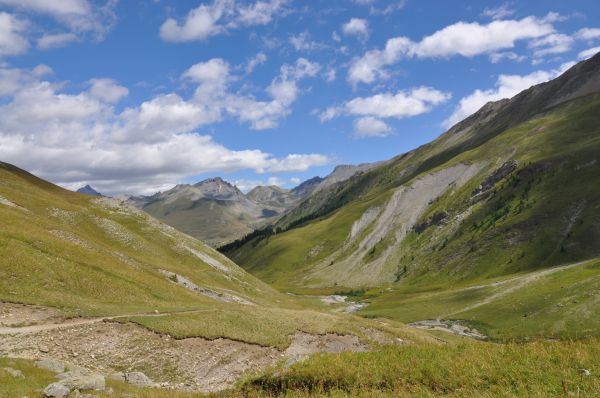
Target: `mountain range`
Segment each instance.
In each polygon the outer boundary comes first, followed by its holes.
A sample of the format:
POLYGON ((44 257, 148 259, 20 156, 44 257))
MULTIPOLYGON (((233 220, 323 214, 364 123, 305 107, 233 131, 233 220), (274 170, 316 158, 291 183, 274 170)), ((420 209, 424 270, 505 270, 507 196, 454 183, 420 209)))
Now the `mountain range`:
POLYGON ((363 172, 375 166, 375 164, 362 164, 357 166, 349 165, 339 165, 325 178, 315 177, 303 182, 293 189, 286 189, 276 186, 257 186, 245 194, 232 184, 219 177, 204 180, 192 185, 180 184, 167 191, 148 196, 132 196, 127 198, 132 204, 164 222, 215 247, 221 246, 243 237, 264 226, 275 222, 298 203, 318 191, 338 182, 346 180, 355 174, 363 172))

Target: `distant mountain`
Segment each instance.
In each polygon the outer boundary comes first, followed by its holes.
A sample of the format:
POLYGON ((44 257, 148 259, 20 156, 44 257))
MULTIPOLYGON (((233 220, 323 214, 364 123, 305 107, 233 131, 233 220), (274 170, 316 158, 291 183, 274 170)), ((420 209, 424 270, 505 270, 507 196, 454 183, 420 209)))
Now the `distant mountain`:
POLYGON ((95 190, 94 188, 89 185, 85 185, 84 187, 78 189, 77 192, 80 193, 92 196, 105 196, 95 190))
POLYGON ((296 187, 291 190, 294 194, 298 196, 305 197, 311 194, 318 187, 321 182, 323 182, 324 178, 317 176, 303 182, 296 187))
POLYGON ((367 169, 367 165, 337 167, 327 178, 313 177, 290 190, 275 186, 258 186, 245 194, 236 187, 219 177, 207 179, 193 185, 181 184, 167 191, 148 196, 129 197, 129 202, 164 222, 215 247, 224 245, 247 235, 257 229, 275 222, 288 211, 318 190, 321 184, 333 181, 342 181, 359 171, 367 169))

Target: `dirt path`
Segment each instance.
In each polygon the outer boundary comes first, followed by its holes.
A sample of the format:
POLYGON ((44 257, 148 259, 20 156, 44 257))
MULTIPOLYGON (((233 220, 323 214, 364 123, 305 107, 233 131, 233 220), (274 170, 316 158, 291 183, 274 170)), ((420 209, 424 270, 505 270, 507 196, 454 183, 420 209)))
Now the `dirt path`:
POLYGON ((472 286, 461 290, 467 290, 499 286, 515 282, 515 284, 489 296, 478 302, 469 305, 456 311, 442 315, 437 319, 442 319, 480 307, 522 288, 543 277, 558 272, 562 271, 588 263, 590 260, 586 260, 580 262, 551 268, 539 271, 537 271, 521 276, 485 285, 472 286))
POLYGON ((17 327, 0 327, 0 335, 9 335, 34 333, 72 327, 90 325, 106 321, 137 316, 154 317, 166 316, 176 314, 188 314, 211 311, 210 309, 204 309, 200 310, 189 310, 159 313, 134 313, 103 317, 70 319, 60 322, 17 327))

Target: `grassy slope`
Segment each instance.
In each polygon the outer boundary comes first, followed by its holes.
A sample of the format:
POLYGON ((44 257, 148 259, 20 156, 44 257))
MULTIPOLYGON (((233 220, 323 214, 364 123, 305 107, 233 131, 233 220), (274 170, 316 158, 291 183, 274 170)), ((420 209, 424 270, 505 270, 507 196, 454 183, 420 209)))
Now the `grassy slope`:
MULTIPOLYGON (((588 258, 600 255, 600 250, 595 243, 600 235, 595 211, 600 199, 600 185, 592 183, 600 170, 596 157, 600 150, 599 118, 600 99, 589 97, 564 105, 545 115, 523 123, 497 136, 478 148, 464 152, 432 170, 438 170, 453 164, 487 161, 488 166, 460 190, 443 195, 429 207, 423 219, 439 211, 446 211, 452 218, 462 215, 468 216, 459 226, 453 223, 443 228, 430 228, 421 234, 411 233, 396 252, 397 263, 388 265, 402 270, 406 265, 411 280, 430 284, 439 281, 496 276, 588 258), (472 190, 506 159, 517 159, 521 165, 514 176, 498 184, 492 197, 471 206, 469 201, 472 190), (574 216, 576 224, 569 226, 574 216)), ((352 225, 369 206, 385 203, 391 192, 382 185, 324 217, 260 241, 251 242, 228 254, 246 269, 267 281, 284 288, 295 288, 301 283, 297 277, 323 258, 339 249, 352 225), (324 246, 317 256, 310 256, 311 249, 318 245, 324 246)), ((399 161, 407 169, 422 161, 423 154, 416 154, 399 161)), ((396 170, 399 164, 382 166, 396 170)), ((428 149, 434 153, 439 150, 435 145, 428 149)), ((446 146, 441 139, 438 146, 446 146)), ((324 282, 333 285, 335 280, 324 282)))
MULTIPOLYGON (((156 221, 143 212, 123 206, 111 199, 100 199, 101 203, 109 202, 109 206, 98 204, 98 199, 61 189, 12 166, 0 162, 0 300, 56 307, 68 316, 107 316, 174 312, 160 317, 128 316, 118 319, 123 322, 131 320, 150 329, 182 337, 228 338, 269 346, 285 347, 289 344, 288 336, 298 330, 317 333, 361 333, 361 327, 387 328, 379 322, 359 319, 345 315, 319 312, 317 304, 309 300, 298 300, 280 293, 243 270, 219 253, 196 240, 156 221), (223 302, 188 290, 174 283, 158 270, 166 270, 184 276, 199 286, 227 295, 234 295, 257 304, 249 305, 223 302), (193 249, 221 262, 230 272, 214 269, 184 247, 193 249), (1 203, 7 200, 20 208, 1 203), (191 309, 197 312, 183 314, 191 309)), ((408 331, 399 323, 389 330, 403 337, 419 340, 421 334, 408 331)))
POLYGON ((325 396, 336 397, 418 397, 440 396, 463 397, 504 397, 595 396, 600 388, 600 380, 597 375, 600 365, 600 343, 596 340, 581 342, 538 342, 526 344, 498 344, 467 342, 435 346, 388 347, 376 352, 335 354, 315 356, 286 370, 275 370, 271 373, 249 381, 243 386, 244 396, 274 396, 297 397, 325 396), (591 376, 582 376, 581 369, 591 370, 591 376))

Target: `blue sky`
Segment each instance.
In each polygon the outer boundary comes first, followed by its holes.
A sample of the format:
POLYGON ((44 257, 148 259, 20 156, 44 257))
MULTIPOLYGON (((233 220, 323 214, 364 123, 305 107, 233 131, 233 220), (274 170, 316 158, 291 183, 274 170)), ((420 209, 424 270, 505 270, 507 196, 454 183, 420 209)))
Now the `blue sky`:
POLYGON ((107 194, 148 193, 218 175, 247 190, 254 185, 275 183, 289 187, 315 175, 327 175, 336 164, 353 164, 387 159, 430 141, 488 101, 511 96, 532 85, 554 78, 574 63, 600 51, 600 3, 592 1, 419 1, 349 0, 345 1, 239 0, 184 1, 0 0, 0 158, 71 189, 88 183, 107 194))

